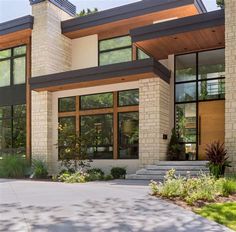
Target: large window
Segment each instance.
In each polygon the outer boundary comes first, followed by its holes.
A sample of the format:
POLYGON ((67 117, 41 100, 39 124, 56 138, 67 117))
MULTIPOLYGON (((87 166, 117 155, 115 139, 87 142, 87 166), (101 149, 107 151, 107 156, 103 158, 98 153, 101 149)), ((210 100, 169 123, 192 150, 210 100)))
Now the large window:
POLYGON ((127 35, 128 36, 124 36, 103 40, 99 41, 99 65, 105 65, 117 63, 132 61, 132 44, 131 37, 127 35))
POLYGON ((1 106, 0 109, 0 154, 2 155, 6 154, 19 153, 25 154, 26 140, 26 109, 25 105, 16 105, 12 106, 1 106))
POLYGON ((21 46, 13 48, 12 48, 0 51, 0 87, 4 87, 14 85, 23 84, 25 83, 26 73, 26 46, 21 46))
POLYGON ((88 153, 92 159, 138 159, 138 138, 139 134, 138 127, 139 122, 138 117, 139 93, 137 89, 133 90, 127 90, 116 92, 103 93, 71 97, 64 98, 60 98, 58 103, 59 109, 59 125, 69 127, 74 134, 77 127, 77 133, 87 141, 88 153))
POLYGON ((181 141, 185 146, 186 153, 197 153, 198 136, 198 102, 210 100, 222 100, 225 96, 225 49, 214 50, 176 56, 175 61, 175 126, 181 141))

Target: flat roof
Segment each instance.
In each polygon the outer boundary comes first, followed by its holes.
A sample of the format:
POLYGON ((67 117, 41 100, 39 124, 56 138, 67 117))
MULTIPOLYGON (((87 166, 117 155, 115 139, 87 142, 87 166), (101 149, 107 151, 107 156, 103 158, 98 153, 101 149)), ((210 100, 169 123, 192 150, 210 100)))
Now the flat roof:
MULTIPOLYGON (((78 17, 68 20, 62 22, 62 33, 68 35, 71 39, 70 33, 79 30, 87 29, 93 27, 100 26, 106 24, 136 17, 158 12, 176 8, 185 6, 190 5, 194 5, 194 7, 198 13, 202 13, 207 12, 202 0, 142 0, 144 1, 137 2, 130 4, 99 12, 89 15, 81 17, 78 17)), ((96 30, 92 33, 96 34, 96 30)), ((182 12, 183 14, 186 12, 182 12)))
POLYGON ((132 40, 136 45, 148 53, 152 55, 157 59, 162 59, 166 58, 170 54, 174 54, 182 52, 187 52, 192 51, 198 49, 204 49, 224 46, 225 38, 224 39, 225 16, 224 10, 219 10, 211 12, 187 17, 168 21, 138 28, 131 30, 130 35, 131 33, 132 40))
POLYGON ((33 29, 33 24, 34 20, 33 16, 29 15, 25 16, 1 23, 0 24, 0 36, 1 36, 12 33, 20 31, 29 29, 33 29))
POLYGON ((36 77, 31 78, 30 81, 31 90, 40 91, 48 90, 49 91, 56 91, 83 87, 101 85, 115 83, 137 80, 143 78, 149 78, 157 76, 167 82, 169 82, 170 72, 165 66, 151 58, 150 59, 140 60, 108 65, 76 70, 53 74, 36 77))

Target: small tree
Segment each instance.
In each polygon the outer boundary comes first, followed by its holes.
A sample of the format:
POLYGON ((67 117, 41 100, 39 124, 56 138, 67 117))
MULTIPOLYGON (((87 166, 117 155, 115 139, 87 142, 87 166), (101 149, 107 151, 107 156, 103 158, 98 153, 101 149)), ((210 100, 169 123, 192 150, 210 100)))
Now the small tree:
POLYGON ((93 10, 89 9, 86 10, 84 8, 83 10, 76 14, 76 16, 80 17, 92 14, 98 12, 98 9, 96 8, 92 9, 93 10))
POLYGON ((62 166, 68 168, 66 169, 72 172, 73 172, 77 171, 79 167, 83 169, 85 167, 90 167, 89 162, 90 164, 91 160, 88 155, 87 150, 87 140, 78 135, 71 127, 70 125, 65 124, 63 125, 59 125, 58 132, 59 134, 57 147, 58 145, 59 158, 62 162, 62 166))
POLYGON ((184 153, 184 149, 183 145, 180 144, 180 141, 177 134, 175 129, 172 129, 172 133, 171 138, 169 143, 167 152, 167 156, 169 160, 180 160, 182 157, 184 153))
POLYGON ((225 2, 224 4, 224 0, 217 0, 216 2, 218 7, 224 8, 225 2))

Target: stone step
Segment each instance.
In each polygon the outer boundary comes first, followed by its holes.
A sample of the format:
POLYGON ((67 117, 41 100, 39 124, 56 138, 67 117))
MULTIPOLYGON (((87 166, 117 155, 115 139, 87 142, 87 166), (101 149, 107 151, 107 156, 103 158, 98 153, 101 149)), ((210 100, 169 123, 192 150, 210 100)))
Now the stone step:
POLYGON ((167 171, 172 169, 179 170, 184 170, 188 171, 195 170, 207 170, 209 169, 205 166, 165 166, 151 165, 147 165, 145 168, 145 169, 150 170, 162 170, 167 171))
POLYGON ((209 162, 207 161, 160 161, 155 165, 162 166, 204 166, 209 162))
MULTIPOLYGON (((137 175, 160 175, 164 176, 166 175, 166 171, 164 170, 153 170, 141 169, 136 172, 137 175)), ((182 175, 180 176, 190 175, 192 176, 193 175, 195 176, 200 174, 201 172, 208 173, 210 172, 206 169, 206 170, 202 171, 204 170, 193 170, 185 171, 187 170, 180 171, 182 170, 177 170, 175 171, 175 175, 182 175)))

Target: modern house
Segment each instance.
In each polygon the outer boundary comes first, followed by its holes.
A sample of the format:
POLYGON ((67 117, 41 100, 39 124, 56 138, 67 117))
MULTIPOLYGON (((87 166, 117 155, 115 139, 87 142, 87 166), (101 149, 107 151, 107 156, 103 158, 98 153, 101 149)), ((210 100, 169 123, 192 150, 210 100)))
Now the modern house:
POLYGON ((69 130, 90 138, 87 150, 94 161, 93 166, 107 169, 113 166, 126 166, 129 173, 133 173, 141 167, 167 159, 167 148, 171 135, 171 131, 174 126, 185 149, 185 160, 206 160, 205 149, 207 144, 217 141, 224 142, 233 165, 230 171, 236 171, 236 6, 235 0, 225 0, 226 8, 208 13, 201 0, 145 0, 81 17, 76 17, 76 7, 67 0, 29 0, 32 7, 32 16, 26 16, 0 24, 0 153, 25 153, 28 159, 41 158, 47 162, 51 173, 57 172, 60 159, 57 143, 59 135, 58 125, 69 128, 69 130))

